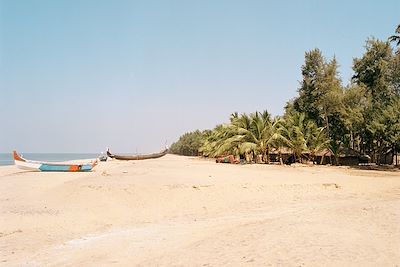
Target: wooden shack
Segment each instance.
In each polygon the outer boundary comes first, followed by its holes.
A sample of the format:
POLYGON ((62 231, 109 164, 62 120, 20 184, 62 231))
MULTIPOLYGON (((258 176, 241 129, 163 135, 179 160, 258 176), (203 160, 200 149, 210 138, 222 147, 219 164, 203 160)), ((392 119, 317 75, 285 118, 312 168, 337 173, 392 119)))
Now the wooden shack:
POLYGON ((282 163, 287 164, 293 163, 294 161, 293 151, 290 149, 286 148, 274 149, 276 148, 269 150, 269 160, 272 162, 281 162, 280 158, 281 160, 282 158, 282 163))
MULTIPOLYGON (((338 160, 337 165, 350 166, 358 165, 360 162, 360 153, 350 148, 342 147, 339 150, 338 156, 338 160)), ((324 150, 316 154, 316 158, 317 164, 329 164, 336 165, 335 162, 335 157, 331 150, 327 149, 324 150)))

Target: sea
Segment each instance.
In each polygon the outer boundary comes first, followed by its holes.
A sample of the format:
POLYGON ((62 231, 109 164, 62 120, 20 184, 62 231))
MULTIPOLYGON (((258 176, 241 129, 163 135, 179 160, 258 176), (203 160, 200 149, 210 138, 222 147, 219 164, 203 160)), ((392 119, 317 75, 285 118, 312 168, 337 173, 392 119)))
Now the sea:
MULTIPOLYGON (((54 162, 61 161, 59 162, 72 160, 89 159, 94 159, 101 155, 98 153, 23 153, 22 156, 27 159, 32 160, 43 161, 54 162)), ((14 162, 12 153, 0 153, 0 166, 14 165, 14 162)))

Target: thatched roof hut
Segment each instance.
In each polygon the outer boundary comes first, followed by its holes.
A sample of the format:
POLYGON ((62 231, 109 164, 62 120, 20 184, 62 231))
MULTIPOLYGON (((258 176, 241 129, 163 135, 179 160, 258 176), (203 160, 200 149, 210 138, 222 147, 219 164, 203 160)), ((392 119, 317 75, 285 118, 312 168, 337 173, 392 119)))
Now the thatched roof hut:
MULTIPOLYGON (((347 166, 358 165, 360 161, 360 153, 350 148, 345 147, 341 147, 338 152, 338 165, 345 165, 347 166)), ((333 152, 332 151, 328 149, 324 149, 324 150, 316 154, 318 164, 334 164, 335 160, 335 156, 333 152)))
POLYGON ((396 163, 395 154, 396 154, 395 151, 394 152, 392 148, 387 148, 386 150, 382 151, 382 152, 379 159, 379 164, 390 165, 396 163))
POLYGON ((270 161, 275 162, 280 162, 281 159, 283 164, 284 162, 285 164, 290 163, 293 161, 293 152, 292 150, 288 148, 283 147, 278 149, 274 148, 269 151, 269 157, 270 161))

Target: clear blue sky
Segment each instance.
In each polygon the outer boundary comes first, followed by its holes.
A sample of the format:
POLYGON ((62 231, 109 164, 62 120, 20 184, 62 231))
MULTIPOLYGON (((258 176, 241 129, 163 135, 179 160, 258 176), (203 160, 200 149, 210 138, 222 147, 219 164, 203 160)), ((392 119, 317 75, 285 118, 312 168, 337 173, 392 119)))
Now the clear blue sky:
POLYGON ((300 69, 304 59, 304 52, 319 47, 328 59, 337 56, 343 83, 347 84, 352 74, 352 58, 362 56, 365 40, 372 36, 384 40, 393 33, 400 20, 400 1, 351 0, 329 1, 217 1, 106 1, 0 0, 0 152, 8 152, 14 148, 26 152, 100 152, 107 146, 118 152, 147 152, 160 150, 166 141, 173 142, 184 132, 199 129, 213 128, 218 123, 226 122, 232 112, 249 112, 266 109, 275 115, 282 114, 285 103, 296 95, 301 76, 300 69))

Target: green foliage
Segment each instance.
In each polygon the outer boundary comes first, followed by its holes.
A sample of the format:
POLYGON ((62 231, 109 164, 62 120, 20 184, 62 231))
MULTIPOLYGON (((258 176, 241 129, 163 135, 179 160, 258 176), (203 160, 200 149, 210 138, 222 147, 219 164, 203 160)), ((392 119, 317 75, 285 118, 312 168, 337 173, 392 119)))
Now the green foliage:
MULTIPOLYGON (((260 156, 264 162, 269 162, 270 151, 279 151, 279 156, 284 148, 292 154, 298 162, 305 158, 315 160, 317 154, 324 151, 330 150, 337 160, 341 148, 350 148, 359 153, 370 155, 374 162, 379 164, 381 155, 391 149, 400 151, 400 54, 395 54, 389 43, 375 39, 367 39, 365 47, 365 53, 360 57, 353 60, 354 75, 351 84, 344 88, 338 73, 338 64, 335 58, 327 62, 319 48, 305 53, 305 62, 301 69, 302 77, 298 97, 287 103, 284 116, 273 119, 267 111, 244 114, 232 113, 228 124, 219 125, 210 131, 188 133, 184 135, 171 148, 172 152, 185 155, 195 155, 200 154, 207 157, 215 157, 225 155, 247 156, 251 155, 254 159, 260 156)), ((394 35, 388 39, 400 45, 400 35, 394 35)), ((400 34, 400 24, 395 33, 400 34)))
POLYGON ((171 145, 170 152, 174 154, 189 156, 198 156, 199 154, 199 148, 203 145, 205 138, 209 133, 208 131, 201 132, 197 130, 193 132, 186 133, 180 137, 178 141, 171 145))
POLYGON ((382 112, 382 117, 378 118, 378 122, 384 128, 382 129, 385 134, 385 141, 389 144, 391 144, 400 149, 400 97, 397 97, 392 100, 391 104, 385 107, 382 112))
POLYGON ((343 90, 338 73, 338 64, 335 58, 329 61, 326 60, 319 49, 315 49, 305 53, 305 62, 302 68, 302 74, 303 78, 299 91, 299 95, 293 102, 293 110, 289 111, 293 114, 297 112, 303 113, 307 119, 315 122, 318 127, 324 127, 326 135, 330 137, 330 142, 332 146, 340 146, 344 141, 344 134, 343 123, 340 116, 338 116, 343 108, 342 104, 343 94, 343 90))
POLYGON ((219 156, 225 154, 237 154, 237 149, 236 144, 234 138, 235 133, 230 125, 218 125, 206 138, 203 144, 199 149, 199 151, 203 156, 210 157, 214 157, 219 156))
POLYGON ((344 90, 344 95, 342 101, 343 108, 340 112, 339 116, 343 124, 344 143, 346 146, 356 150, 360 151, 364 150, 362 141, 365 135, 366 126, 366 119, 365 117, 368 106, 370 102, 370 99, 366 93, 366 88, 362 86, 353 85, 348 88, 344 90))
POLYGON ((400 94, 400 53, 397 53, 392 59, 389 64, 389 71, 388 69, 389 75, 389 83, 390 89, 395 95, 399 96, 400 94))
POLYGON ((250 154, 261 155, 264 161, 269 161, 268 153, 271 148, 278 146, 278 142, 281 138, 280 131, 280 120, 272 120, 270 115, 267 111, 251 113, 250 115, 244 114, 233 113, 230 119, 230 123, 226 125, 220 125, 215 128, 208 137, 200 149, 204 156, 210 156, 214 157, 228 154, 241 155, 250 154))
POLYGON ((367 89, 368 93, 370 93, 373 101, 375 105, 379 103, 384 105, 387 101, 389 101, 394 92, 390 89, 390 76, 389 71, 390 63, 393 57, 392 50, 388 42, 385 42, 374 39, 369 39, 366 43, 366 51, 362 58, 354 58, 354 64, 353 69, 355 73, 353 77, 354 81, 359 85, 365 85, 367 89))
POLYGON ((362 113, 364 118, 361 126, 362 128, 358 134, 361 140, 361 149, 366 153, 370 154, 375 162, 379 164, 381 155, 386 148, 395 146, 395 142, 391 135, 395 134, 391 130, 395 114, 392 110, 398 101, 399 97, 399 55, 395 56, 388 42, 385 42, 374 39, 368 39, 366 45, 366 50, 363 56, 358 59, 354 59, 354 64, 353 68, 355 72, 354 80, 359 86, 363 87, 366 101, 363 105, 363 109, 362 113))
POLYGON ((294 101, 294 108, 297 112, 304 113, 308 119, 314 120, 318 126, 326 126, 329 133, 329 117, 333 115, 340 107, 340 100, 342 93, 342 88, 337 69, 338 67, 336 59, 334 58, 329 62, 326 61, 319 49, 315 49, 305 53, 305 63, 302 67, 302 74, 303 78, 299 92, 299 96, 294 101))
POLYGON ((278 126, 278 121, 272 121, 270 114, 266 111, 262 112, 257 112, 253 113, 248 116, 244 114, 238 117, 232 118, 231 123, 232 127, 236 133, 235 137, 240 141, 238 145, 239 152, 242 154, 253 152, 258 155, 262 155, 263 159, 268 162, 268 152, 271 148, 275 146, 276 141, 279 137, 278 126))
POLYGON ((400 98, 397 97, 392 99, 391 103, 382 108, 377 112, 373 113, 371 122, 367 123, 367 128, 373 138, 373 143, 374 147, 378 152, 376 156, 376 161, 379 162, 381 153, 385 148, 396 147, 398 148, 400 145, 400 98))
POLYGON ((290 116, 289 116, 285 122, 285 124, 283 132, 283 136, 285 140, 285 145, 293 151, 296 160, 301 160, 303 155, 306 153, 310 154, 313 159, 317 153, 325 149, 329 148, 329 140, 326 135, 325 131, 325 127, 318 127, 314 121, 306 118, 306 115, 303 113, 294 113, 290 116))

